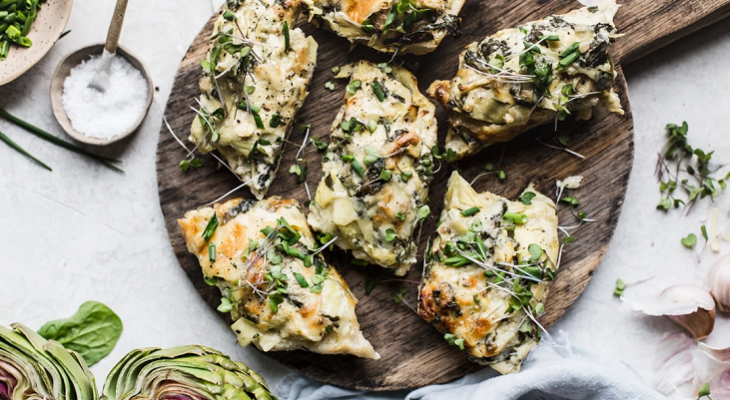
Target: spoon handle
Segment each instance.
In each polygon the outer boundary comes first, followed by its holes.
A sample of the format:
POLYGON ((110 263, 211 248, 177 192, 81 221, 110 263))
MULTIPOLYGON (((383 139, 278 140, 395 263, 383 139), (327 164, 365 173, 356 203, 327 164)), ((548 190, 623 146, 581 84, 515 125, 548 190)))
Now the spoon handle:
POLYGON ((104 49, 108 52, 112 54, 116 53, 127 7, 128 0, 117 0, 116 6, 112 20, 109 29, 104 49))

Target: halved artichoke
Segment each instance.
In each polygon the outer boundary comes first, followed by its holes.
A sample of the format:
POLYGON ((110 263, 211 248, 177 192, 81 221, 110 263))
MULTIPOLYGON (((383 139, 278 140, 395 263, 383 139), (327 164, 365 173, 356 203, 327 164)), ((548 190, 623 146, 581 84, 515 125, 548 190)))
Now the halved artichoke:
POLYGON ((227 356, 213 349, 196 345, 175 347, 167 349, 151 348, 132 350, 116 365, 108 376, 100 400, 127 400, 138 399, 161 400, 276 400, 262 377, 242 363, 233 361, 227 356))
POLYGON ((21 324, 13 324, 11 329, 0 326, 0 400, 96 400, 98 396, 94 378, 83 359, 78 353, 67 349, 57 342, 48 341, 29 328, 21 324))

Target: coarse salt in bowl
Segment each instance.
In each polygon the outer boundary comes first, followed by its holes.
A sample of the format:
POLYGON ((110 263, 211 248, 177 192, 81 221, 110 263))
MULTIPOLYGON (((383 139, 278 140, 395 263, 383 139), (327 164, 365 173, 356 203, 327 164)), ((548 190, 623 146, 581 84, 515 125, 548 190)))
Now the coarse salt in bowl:
POLYGON ((97 44, 79 50, 69 55, 59 64, 52 79, 50 92, 54 115, 69 136, 83 143, 100 146, 107 145, 119 141, 135 132, 145 118, 154 97, 154 88, 149 73, 143 63, 130 54, 128 50, 120 45, 112 61, 108 87, 104 94, 89 88, 88 84, 94 77, 104 49, 104 44, 97 44))
POLYGON ((136 69, 123 57, 119 55, 113 56, 108 84, 104 93, 89 86, 101 64, 102 56, 97 55, 73 68, 64 83, 63 106, 75 130, 89 137, 105 140, 112 139, 127 132, 144 112, 148 88, 147 83, 140 71, 136 69))

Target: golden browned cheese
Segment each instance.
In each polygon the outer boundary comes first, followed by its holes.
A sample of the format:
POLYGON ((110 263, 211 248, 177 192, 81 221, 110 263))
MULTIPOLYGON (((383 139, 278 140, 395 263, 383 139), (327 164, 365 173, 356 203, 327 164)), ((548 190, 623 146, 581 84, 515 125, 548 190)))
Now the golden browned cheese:
POLYGON ((478 193, 455 171, 449 180, 444 207, 437 230, 427 249, 425 273, 421 285, 418 312, 421 317, 435 326, 451 343, 463 347, 469 358, 475 362, 491 366, 501 373, 519 372, 521 362, 540 339, 541 328, 538 324, 548 290, 555 276, 559 262, 558 222, 553 201, 536 191, 531 185, 522 193, 531 193, 531 204, 527 205, 520 201, 514 202, 488 192, 478 193))
POLYGON ((610 111, 623 114, 617 94, 612 90, 616 73, 612 62, 608 56, 608 49, 617 36, 613 18, 618 8, 614 0, 602 0, 598 6, 582 8, 563 15, 552 16, 511 29, 505 29, 481 41, 470 44, 459 58, 459 69, 453 80, 432 82, 428 92, 449 114, 449 127, 445 146, 455 153, 457 159, 474 154, 489 145, 507 141, 536 126, 558 122, 570 115, 580 120, 589 119, 595 106, 602 100, 610 111))
POLYGON ((460 37, 459 19, 458 14, 466 0, 304 0, 311 18, 352 42, 366 45, 382 52, 390 52, 409 53, 421 55, 434 51, 443 39, 448 36, 460 37))
POLYGON ((355 313, 357 300, 335 268, 326 261, 319 251, 300 206, 296 200, 277 197, 272 197, 259 202, 237 199, 186 213, 185 218, 179 221, 189 251, 198 258, 207 283, 218 286, 222 295, 221 311, 229 311, 234 322, 232 326, 242 347, 252 343, 263 351, 274 351, 303 349, 324 354, 350 354, 367 358, 380 358, 361 333, 355 313))
POLYGON ((416 253, 422 221, 430 212, 426 202, 434 166, 430 149, 437 143, 437 128, 434 105, 418 91, 416 78, 405 68, 390 66, 381 68, 367 60, 341 68, 338 77, 350 77, 350 86, 359 82, 359 87, 352 93, 346 93, 343 106, 333 122, 329 147, 323 163, 323 176, 310 207, 309 222, 314 229, 336 239, 335 244, 344 250, 351 250, 357 259, 382 266, 400 276, 405 275, 416 259, 416 253))
POLYGON ((228 14, 223 14, 216 22, 210 50, 204 62, 203 75, 199 83, 202 94, 199 101, 199 113, 192 123, 190 139, 202 153, 217 150, 240 178, 248 183, 252 193, 259 199, 263 198, 275 177, 286 142, 293 128, 296 116, 308 94, 308 87, 316 65, 317 43, 294 26, 302 7, 300 0, 230 0, 228 14), (289 44, 287 48, 287 34, 288 30, 289 44))

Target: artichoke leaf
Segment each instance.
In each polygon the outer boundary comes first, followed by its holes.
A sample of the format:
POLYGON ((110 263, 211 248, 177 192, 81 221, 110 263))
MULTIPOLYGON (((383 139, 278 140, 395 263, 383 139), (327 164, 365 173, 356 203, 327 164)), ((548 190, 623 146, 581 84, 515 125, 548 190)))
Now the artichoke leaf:
POLYGON ((94 378, 83 359, 78 353, 67 349, 57 342, 47 340, 29 328, 21 324, 14 324, 9 328, 0 326, 0 398, 14 400, 96 400, 98 397, 94 378))

